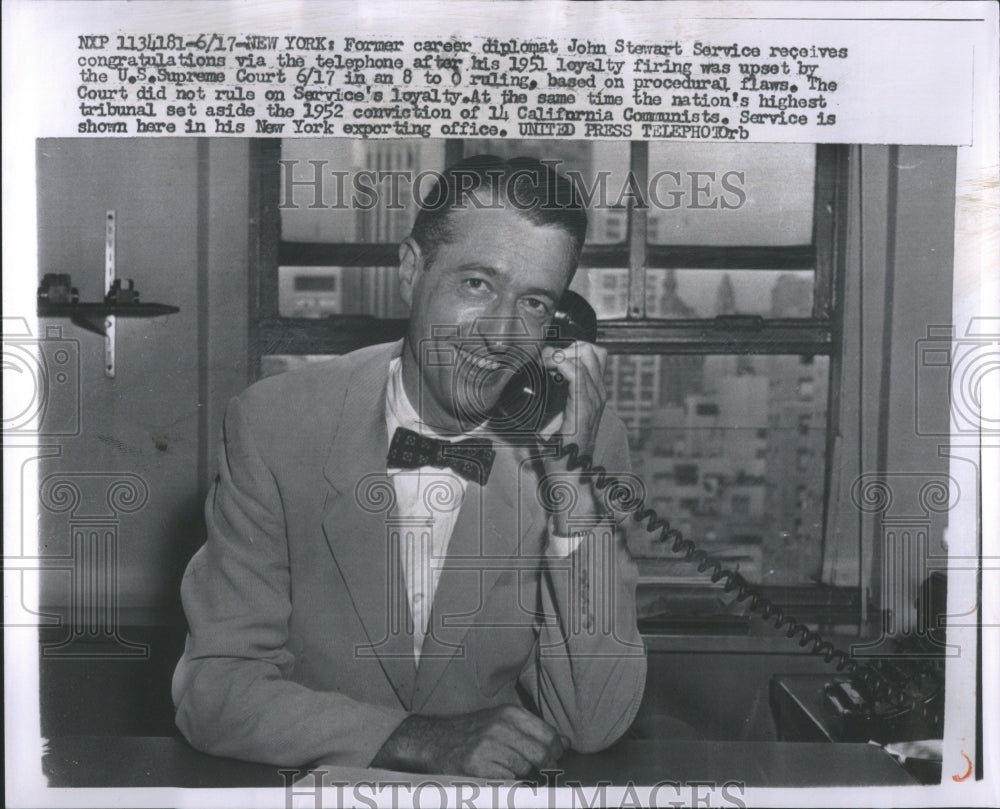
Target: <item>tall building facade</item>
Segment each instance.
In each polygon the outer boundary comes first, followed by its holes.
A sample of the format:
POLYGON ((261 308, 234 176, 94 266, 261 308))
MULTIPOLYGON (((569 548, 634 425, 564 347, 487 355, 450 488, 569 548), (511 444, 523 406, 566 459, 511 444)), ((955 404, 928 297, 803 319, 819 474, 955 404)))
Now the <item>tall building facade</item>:
MULTIPOLYGON (((822 544, 828 365, 825 357, 732 355, 700 356, 672 355, 615 355, 610 357, 605 379, 610 401, 630 429, 634 470, 649 488, 649 503, 688 536, 749 579, 771 583, 799 583, 818 567, 822 544)), ((631 529, 628 540, 646 575, 698 576, 691 566, 680 562, 641 530, 631 529)), ((808 313, 813 294, 809 280, 782 274, 771 291, 771 318, 801 317, 808 313)), ((698 317, 680 296, 673 272, 659 271, 648 288, 647 311, 651 316, 698 317)), ((593 298, 600 305, 618 304, 628 288, 625 272, 592 273, 591 286, 600 285, 593 298)), ((723 274, 715 294, 715 310, 722 314, 739 314, 731 279, 723 274)))

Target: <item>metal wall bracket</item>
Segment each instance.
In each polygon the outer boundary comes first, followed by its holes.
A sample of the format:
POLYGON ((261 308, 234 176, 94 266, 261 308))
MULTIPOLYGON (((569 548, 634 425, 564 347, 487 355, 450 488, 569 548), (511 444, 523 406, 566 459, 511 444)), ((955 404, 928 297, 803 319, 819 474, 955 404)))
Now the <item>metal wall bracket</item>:
POLYGON ((105 338, 104 369, 106 377, 113 378, 116 373, 116 326, 118 318, 148 318, 180 312, 178 307, 166 304, 139 302, 139 293, 131 279, 118 280, 116 268, 116 211, 110 210, 105 213, 105 294, 100 302, 80 302, 70 274, 66 273, 45 273, 37 293, 37 313, 39 317, 67 317, 75 325, 105 338))

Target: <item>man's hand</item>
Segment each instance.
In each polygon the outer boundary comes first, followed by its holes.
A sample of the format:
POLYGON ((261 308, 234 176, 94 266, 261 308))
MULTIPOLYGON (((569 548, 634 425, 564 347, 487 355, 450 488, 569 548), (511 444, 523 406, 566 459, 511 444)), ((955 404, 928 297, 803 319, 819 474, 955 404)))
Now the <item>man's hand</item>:
POLYGON ((568 347, 554 346, 544 346, 542 353, 543 361, 547 368, 557 371, 568 380, 569 390, 561 424, 558 430, 567 442, 576 443, 583 454, 592 455, 597 432, 607 399, 607 394, 603 382, 603 376, 608 354, 605 348, 582 341, 574 341, 568 347))
POLYGON ((519 707, 507 705, 452 717, 428 717, 413 715, 404 720, 385 743, 371 763, 372 767, 431 773, 459 774, 482 778, 513 779, 524 777, 533 771, 554 767, 569 743, 555 729, 533 714, 519 707))
MULTIPOLYGON (((543 358, 548 368, 556 369, 569 380, 569 392, 561 423, 557 420, 553 422, 564 443, 575 443, 581 454, 593 457, 598 429, 607 400, 607 395, 603 382, 603 374, 607 359, 607 350, 583 341, 575 341, 567 348, 548 346, 543 350, 543 358)), ((590 481, 577 472, 569 473, 568 458, 557 459, 549 455, 542 459, 543 469, 563 486, 571 486, 575 491, 572 501, 574 518, 583 518, 591 514, 597 520, 601 512, 590 481)), ((571 529, 567 522, 569 510, 557 508, 551 511, 556 532, 561 536, 570 536, 571 529)), ((543 431, 543 436, 548 437, 549 431, 543 431)))

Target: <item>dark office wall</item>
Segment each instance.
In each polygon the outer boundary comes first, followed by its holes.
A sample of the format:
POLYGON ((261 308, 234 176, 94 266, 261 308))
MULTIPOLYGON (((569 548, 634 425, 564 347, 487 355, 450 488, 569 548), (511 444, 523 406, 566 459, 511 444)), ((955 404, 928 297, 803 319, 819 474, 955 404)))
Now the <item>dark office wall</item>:
POLYGON ((58 454, 35 462, 42 487, 39 511, 40 553, 49 560, 65 556, 64 564, 48 560, 42 573, 40 601, 43 608, 64 614, 82 611, 96 599, 116 599, 124 623, 175 610, 179 577, 185 561, 203 540, 201 506, 214 463, 214 443, 225 401, 246 384, 246 305, 248 232, 248 142, 184 139, 40 140, 37 147, 39 272, 70 272, 83 302, 103 299, 106 212, 117 212, 117 277, 133 279, 143 301, 180 306, 178 314, 142 319, 117 318, 116 375, 111 379, 104 372, 104 339, 64 319, 49 318, 39 321, 40 334, 63 341, 79 358, 79 391, 60 390, 60 396, 79 396, 78 433, 46 440, 58 454), (97 524, 102 539, 114 534, 113 580, 89 575, 104 563, 72 540, 72 535, 97 524))

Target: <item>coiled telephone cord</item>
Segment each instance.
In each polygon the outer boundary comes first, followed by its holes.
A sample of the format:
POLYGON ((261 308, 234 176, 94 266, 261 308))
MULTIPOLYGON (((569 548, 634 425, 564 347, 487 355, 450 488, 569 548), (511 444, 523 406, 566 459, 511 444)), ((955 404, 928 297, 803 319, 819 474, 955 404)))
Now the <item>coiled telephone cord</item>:
POLYGON ((566 458, 570 470, 580 470, 593 476, 593 484, 599 492, 609 488, 608 500, 618 510, 626 512, 650 534, 659 533, 657 542, 668 546, 671 552, 683 556, 685 561, 696 562, 698 571, 702 573, 710 569, 710 579, 714 584, 724 580, 723 591, 734 594, 738 602, 748 601, 749 610, 760 613, 763 619, 771 621, 776 630, 784 630, 788 639, 796 639, 800 647, 807 647, 810 654, 822 657, 827 664, 835 663, 837 671, 846 671, 858 687, 898 708, 907 705, 909 695, 907 682, 886 677, 875 666, 860 663, 781 608, 738 573, 725 567, 689 539, 651 508, 624 482, 610 474, 605 467, 594 463, 591 457, 582 453, 576 443, 565 443, 558 433, 547 439, 536 436, 539 445, 554 452, 557 459, 566 458))

